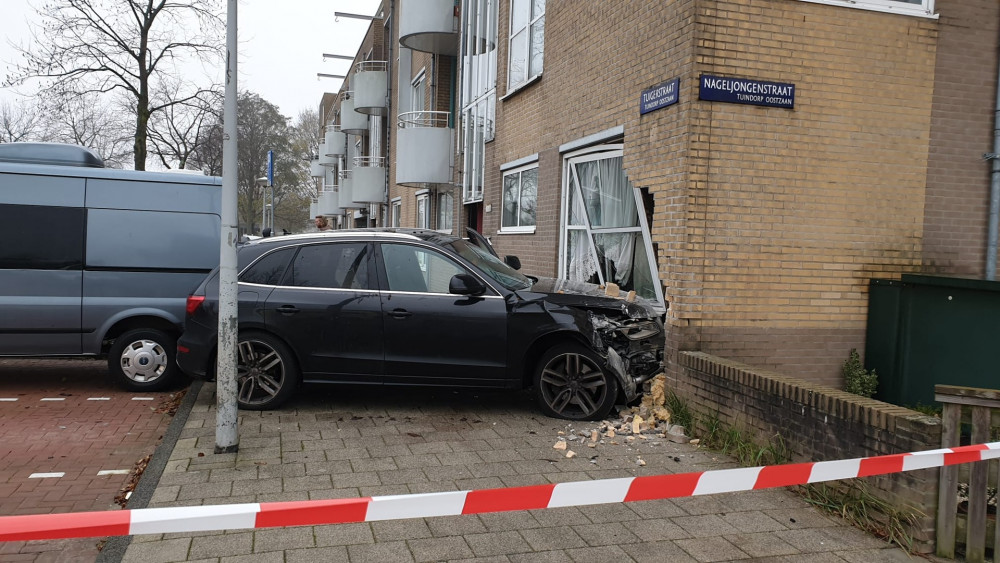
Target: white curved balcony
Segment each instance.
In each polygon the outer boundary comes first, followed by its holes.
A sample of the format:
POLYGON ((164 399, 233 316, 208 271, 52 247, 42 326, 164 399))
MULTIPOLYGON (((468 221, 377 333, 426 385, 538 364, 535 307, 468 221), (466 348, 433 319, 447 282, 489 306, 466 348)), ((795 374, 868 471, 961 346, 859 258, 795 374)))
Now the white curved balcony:
POLYGON ((357 204, 378 203, 384 201, 386 185, 385 170, 385 159, 381 157, 355 157, 352 171, 352 193, 351 202, 357 204))
POLYGON ((340 125, 340 131, 344 133, 358 135, 364 135, 368 133, 368 115, 355 111, 355 105, 354 98, 352 93, 347 93, 350 95, 341 102, 340 125))
POLYGON ((348 169, 339 171, 339 202, 343 209, 357 207, 352 201, 353 193, 353 170, 348 169))
POLYGON ((453 128, 449 127, 449 112, 433 111, 416 111, 399 114, 397 122, 398 126, 395 174, 396 183, 405 185, 444 184, 452 182, 452 164, 453 128))
POLYGON ((330 124, 326 126, 325 141, 326 152, 325 156, 332 157, 337 157, 346 155, 347 145, 347 134, 341 131, 340 125, 336 124, 330 124))
POLYGON ((357 64, 353 76, 352 85, 354 93, 352 97, 355 112, 371 115, 386 115, 388 106, 387 98, 388 90, 387 61, 364 61, 357 64))
POLYGON ((401 3, 399 43, 405 47, 418 51, 444 55, 457 55, 459 42, 459 19, 456 13, 456 4, 454 0, 422 0, 401 3))
POLYGON ((310 159, 310 176, 313 178, 322 178, 326 175, 326 170, 321 163, 319 156, 310 159))
POLYGON ((318 162, 320 166, 327 167, 332 167, 337 165, 338 159, 332 155, 328 155, 328 149, 325 142, 319 145, 319 157, 318 162))
POLYGON ((311 198, 309 216, 310 220, 320 214, 318 210, 319 210, 318 204, 319 202, 319 198, 311 198))

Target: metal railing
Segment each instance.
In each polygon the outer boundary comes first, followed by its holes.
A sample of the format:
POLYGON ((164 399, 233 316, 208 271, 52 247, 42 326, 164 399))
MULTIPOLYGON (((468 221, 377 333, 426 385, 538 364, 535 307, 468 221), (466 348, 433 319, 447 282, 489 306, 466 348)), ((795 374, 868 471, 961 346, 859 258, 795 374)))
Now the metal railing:
POLYGON ((388 67, 387 61, 361 61, 355 65, 355 72, 383 71, 387 71, 388 67))
POLYGON ((413 111, 409 112, 400 113, 397 118, 398 128, 402 129, 409 128, 445 128, 450 127, 450 112, 440 111, 413 111))
POLYGON ((362 157, 353 157, 354 168, 385 168, 385 157, 362 156, 362 157))

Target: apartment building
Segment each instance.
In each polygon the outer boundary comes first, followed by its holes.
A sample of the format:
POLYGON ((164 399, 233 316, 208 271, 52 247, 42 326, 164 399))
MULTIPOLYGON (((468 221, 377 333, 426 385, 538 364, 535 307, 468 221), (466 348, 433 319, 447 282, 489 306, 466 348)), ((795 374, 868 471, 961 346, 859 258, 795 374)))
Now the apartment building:
POLYGON ((918 273, 992 279, 996 269, 996 209, 991 210, 993 131, 996 106, 1000 6, 994 0, 605 0, 385 0, 342 88, 322 98, 325 134, 323 211, 342 216, 341 224, 418 226, 461 234, 468 225, 487 235, 500 253, 519 255, 524 273, 616 285, 660 302, 666 313, 668 352, 699 350, 825 384, 841 386, 840 368, 852 348, 864 349, 869 280, 918 273), (373 82, 384 105, 375 108, 367 90, 373 82))

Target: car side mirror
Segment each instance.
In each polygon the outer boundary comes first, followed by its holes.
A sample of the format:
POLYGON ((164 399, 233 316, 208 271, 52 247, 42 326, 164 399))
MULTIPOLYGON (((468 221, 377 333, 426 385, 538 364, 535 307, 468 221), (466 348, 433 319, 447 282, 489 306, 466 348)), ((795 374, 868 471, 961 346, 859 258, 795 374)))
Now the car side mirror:
POLYGON ((513 255, 506 255, 504 258, 504 263, 510 267, 515 270, 519 270, 521 267, 521 263, 518 257, 513 255))
POLYGON ((467 295, 472 296, 481 295, 486 292, 486 286, 476 278, 470 274, 457 274, 451 277, 449 285, 449 293, 457 295, 467 295))

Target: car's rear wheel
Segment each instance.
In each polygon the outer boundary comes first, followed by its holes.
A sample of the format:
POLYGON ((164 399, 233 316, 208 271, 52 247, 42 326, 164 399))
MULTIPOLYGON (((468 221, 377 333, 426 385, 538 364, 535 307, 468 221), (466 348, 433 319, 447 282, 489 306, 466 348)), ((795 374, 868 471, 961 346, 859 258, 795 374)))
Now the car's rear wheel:
POLYGON ((298 373, 294 358, 289 348, 280 340, 268 334, 262 333, 249 333, 239 335, 237 350, 237 389, 238 407, 249 410, 266 410, 278 407, 292 396, 298 384, 298 373))
POLYGON ((164 389, 176 383, 181 375, 175 361, 176 351, 176 343, 174 338, 165 332, 155 329, 137 329, 125 332, 116 338, 108 353, 108 366, 113 378, 125 388, 135 391, 156 391, 164 389))
POLYGON ((603 361, 597 354, 579 344, 567 343, 555 346, 546 352, 539 361, 534 378, 535 391, 540 406, 544 413, 553 417, 575 420, 594 420, 606 417, 613 407, 618 394, 618 383, 614 376, 602 367, 603 361))

